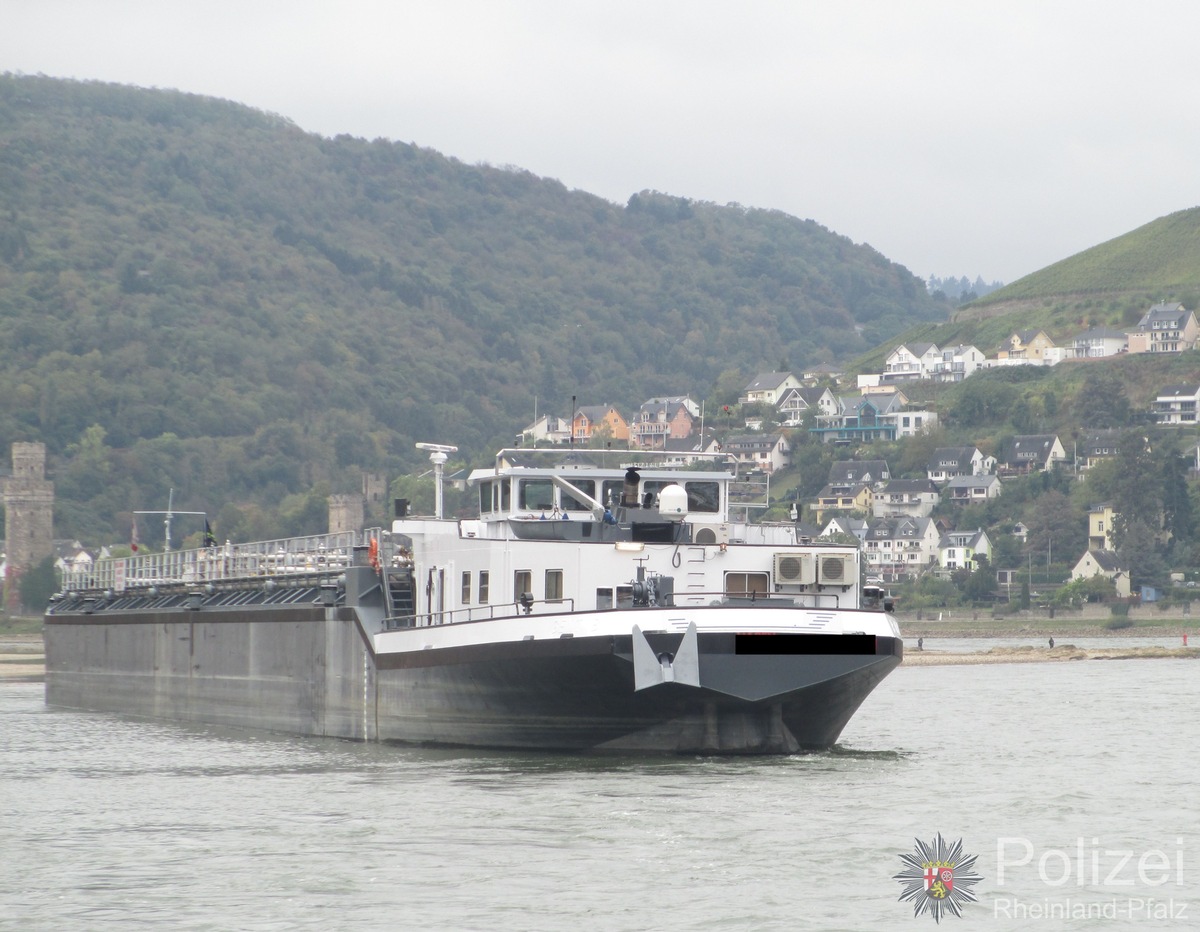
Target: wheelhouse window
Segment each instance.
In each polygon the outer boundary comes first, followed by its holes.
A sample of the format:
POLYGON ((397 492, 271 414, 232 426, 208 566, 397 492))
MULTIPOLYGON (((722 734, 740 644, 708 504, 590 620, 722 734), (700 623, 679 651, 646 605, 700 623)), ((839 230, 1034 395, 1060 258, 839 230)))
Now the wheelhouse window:
POLYGON ((528 593, 532 593, 532 572, 528 570, 517 570, 514 574, 514 600, 520 600, 523 594, 528 593))
POLYGON ((485 570, 479 571, 478 587, 478 600, 480 604, 487 604, 489 600, 489 571, 485 570))
POLYGON ((479 505, 481 514, 499 511, 508 511, 511 499, 510 484, 506 478, 499 480, 489 480, 481 482, 479 486, 479 505))
POLYGON ((672 485, 681 484, 687 493, 688 507, 689 512, 708 513, 719 513, 720 494, 719 483, 712 481, 688 481, 681 483, 664 480, 653 479, 642 481, 643 503, 648 493, 652 493, 655 501, 663 488, 672 485))
MULTIPOLYGON (((583 511, 590 510, 590 505, 572 496, 565 490, 560 490, 561 508, 565 511, 583 511)), ((572 480, 571 484, 585 494, 594 498, 596 486, 595 480, 572 480)))
POLYGON ((674 483, 669 481, 654 479, 647 479, 642 481, 641 486, 641 501, 648 507, 657 505, 658 496, 662 489, 674 483))
POLYGON ((521 479, 518 484, 518 508, 526 510, 547 510, 553 508, 553 482, 548 479, 521 479))
POLYGON ((464 571, 461 576, 461 604, 468 605, 471 603, 472 575, 469 571, 464 571))
POLYGON ((687 493, 689 511, 715 513, 719 512, 720 506, 720 487, 717 481, 686 481, 684 485, 687 493))

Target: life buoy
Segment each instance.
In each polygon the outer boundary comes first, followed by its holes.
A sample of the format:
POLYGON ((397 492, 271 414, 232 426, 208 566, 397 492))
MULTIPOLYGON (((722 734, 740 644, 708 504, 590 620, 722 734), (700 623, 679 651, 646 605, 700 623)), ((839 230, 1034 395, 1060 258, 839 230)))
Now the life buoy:
POLYGON ((370 540, 368 556, 370 565, 378 571, 380 567, 379 554, 379 546, 377 538, 370 540))

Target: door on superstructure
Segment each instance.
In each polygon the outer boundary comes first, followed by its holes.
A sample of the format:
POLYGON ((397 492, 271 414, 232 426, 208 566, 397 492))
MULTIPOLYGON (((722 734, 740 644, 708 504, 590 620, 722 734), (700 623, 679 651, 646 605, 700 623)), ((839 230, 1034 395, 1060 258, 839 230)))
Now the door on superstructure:
POLYGON ((429 624, 440 624, 445 619, 441 616, 445 610, 445 572, 444 568, 431 567, 429 571, 426 585, 427 607, 426 611, 429 624))

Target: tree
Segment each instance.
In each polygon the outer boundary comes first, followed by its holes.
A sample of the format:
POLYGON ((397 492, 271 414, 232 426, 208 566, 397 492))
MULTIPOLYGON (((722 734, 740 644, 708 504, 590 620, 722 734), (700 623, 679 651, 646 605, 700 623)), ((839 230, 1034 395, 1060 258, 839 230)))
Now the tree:
POLYGON ((995 534, 992 540, 991 553, 991 564, 998 569, 1013 569, 1019 567, 1022 561, 1019 540, 1009 532, 995 534))
POLYGON ((1165 588, 1168 576, 1167 566, 1155 543, 1154 533, 1148 524, 1141 520, 1134 520, 1127 523, 1122 544, 1117 551, 1120 562, 1129 568, 1131 586, 1135 589, 1144 586, 1165 588))
POLYGON ((1062 559, 1068 557, 1073 560, 1081 553, 1086 543, 1086 523, 1082 512, 1073 507, 1068 497, 1054 488, 1037 497, 1026 509, 1024 520, 1029 530, 1026 549, 1040 558, 1045 553, 1048 561, 1052 559, 1056 550, 1062 559))
POLYGON ((990 599, 995 589, 995 579, 994 574, 989 565, 986 556, 977 553, 975 561, 977 566, 970 574, 963 588, 964 594, 969 602, 980 602, 990 599))
POLYGON ((1163 473, 1161 481, 1164 528, 1172 533, 1172 548, 1188 544, 1194 540, 1196 530, 1195 518, 1186 477, 1190 464, 1188 458, 1181 455, 1174 449, 1167 449, 1163 459, 1163 473))
POLYGON ((1008 420, 1008 416, 1018 396, 1018 391, 1013 385, 1005 383, 990 373, 980 373, 958 384, 949 413, 951 422, 963 427, 984 427, 1008 420))
POLYGON ((1075 419, 1078 426, 1094 429, 1125 427, 1131 423, 1132 415, 1124 385, 1120 376, 1109 367, 1093 367, 1086 376, 1075 405, 1075 419))
POLYGON ((1119 550, 1132 522, 1139 521, 1160 526, 1163 507, 1163 471, 1157 462, 1149 438, 1139 431, 1127 431, 1120 437, 1118 454, 1114 458, 1114 472, 1111 503, 1115 513, 1112 545, 1119 550))
POLYGON ((20 579, 19 590, 21 603, 25 610, 42 612, 59 587, 58 575, 54 565, 54 556, 48 556, 25 572, 20 579))

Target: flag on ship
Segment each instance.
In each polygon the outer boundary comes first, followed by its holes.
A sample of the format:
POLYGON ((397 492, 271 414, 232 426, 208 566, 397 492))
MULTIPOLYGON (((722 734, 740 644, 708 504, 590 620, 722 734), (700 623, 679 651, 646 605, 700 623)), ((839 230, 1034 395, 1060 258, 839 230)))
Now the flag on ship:
POLYGON ((206 517, 204 527, 204 547, 214 547, 218 544, 209 522, 206 517))
POLYGON ((136 516, 134 516, 132 521, 131 536, 131 551, 136 553, 139 548, 139 537, 136 516))

